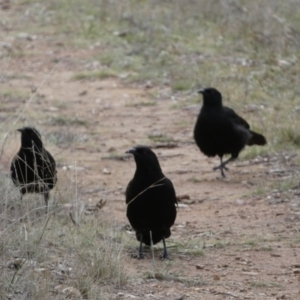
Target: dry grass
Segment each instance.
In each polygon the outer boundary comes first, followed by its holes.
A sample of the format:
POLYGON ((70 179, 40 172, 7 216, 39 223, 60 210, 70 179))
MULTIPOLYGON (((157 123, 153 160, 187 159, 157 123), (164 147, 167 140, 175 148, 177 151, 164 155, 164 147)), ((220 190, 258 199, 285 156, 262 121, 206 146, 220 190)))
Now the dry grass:
POLYGON ((126 241, 124 236, 101 212, 97 212, 89 217, 85 216, 85 208, 80 198, 78 191, 70 179, 61 174, 50 205, 50 213, 45 216, 42 196, 36 195, 27 195, 20 203, 20 195, 7 177, 1 174, 1 191, 2 199, 1 204, 1 263, 3 267, 1 279, 1 289, 4 294, 10 294, 16 297, 19 292, 27 299, 45 299, 45 295, 50 298, 56 294, 55 287, 62 283, 75 291, 80 291, 81 296, 95 299, 96 295, 104 292, 106 286, 110 285, 121 286, 127 282, 127 276, 122 263, 126 241))

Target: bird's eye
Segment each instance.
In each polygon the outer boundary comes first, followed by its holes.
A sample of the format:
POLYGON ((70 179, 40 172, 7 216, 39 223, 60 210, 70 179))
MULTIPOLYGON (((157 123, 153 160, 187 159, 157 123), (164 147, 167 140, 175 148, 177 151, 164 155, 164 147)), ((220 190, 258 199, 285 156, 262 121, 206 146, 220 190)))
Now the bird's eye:
POLYGON ((138 152, 142 155, 146 155, 147 153, 147 151, 146 150, 142 150, 142 149, 138 152))

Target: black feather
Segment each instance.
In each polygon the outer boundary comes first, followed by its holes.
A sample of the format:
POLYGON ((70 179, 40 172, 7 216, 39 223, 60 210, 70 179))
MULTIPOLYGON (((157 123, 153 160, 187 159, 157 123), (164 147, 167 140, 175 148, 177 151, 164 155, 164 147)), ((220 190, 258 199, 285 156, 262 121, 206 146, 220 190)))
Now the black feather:
POLYGON ((15 185, 20 188, 21 197, 27 193, 43 193, 46 206, 46 211, 47 213, 48 206, 49 192, 55 185, 57 181, 57 173, 55 160, 52 156, 43 146, 40 133, 35 128, 29 127, 24 127, 17 130, 21 132, 21 146, 17 154, 15 155, 11 164, 11 177, 15 185))
POLYGON ((218 167, 213 168, 216 169, 220 169, 223 177, 225 177, 224 171, 228 162, 237 158, 241 150, 247 145, 264 145, 267 143, 265 137, 262 135, 250 130, 250 125, 242 118, 235 113, 235 111, 222 105, 222 96, 220 92, 214 88, 206 88, 198 92, 203 94, 203 104, 194 129, 194 138, 199 148, 206 156, 213 157, 217 155, 220 157, 221 163, 218 167), (225 154, 230 154, 231 156, 227 161, 223 162, 222 159, 225 154))
POLYGON ((165 247, 164 239, 169 237, 172 234, 170 229, 176 218, 176 205, 177 201, 174 187, 172 183, 162 172, 157 158, 155 154, 149 147, 139 146, 126 151, 133 154, 136 162, 136 170, 133 179, 130 181, 126 190, 127 217, 131 225, 136 232, 137 241, 140 241, 140 250, 139 257, 143 257, 141 246, 141 242, 151 246, 151 239, 154 245, 162 240, 164 243, 164 253, 163 258, 167 258, 167 251, 165 247))

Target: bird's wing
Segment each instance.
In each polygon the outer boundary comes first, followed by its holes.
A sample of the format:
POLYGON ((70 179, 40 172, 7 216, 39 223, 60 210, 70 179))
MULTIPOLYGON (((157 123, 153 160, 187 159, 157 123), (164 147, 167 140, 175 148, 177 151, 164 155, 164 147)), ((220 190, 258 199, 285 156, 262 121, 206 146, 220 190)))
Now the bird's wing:
POLYGON ((167 187, 167 190, 169 194, 168 198, 169 197, 173 200, 176 205, 177 203, 177 199, 175 190, 173 185, 171 181, 167 178, 165 178, 163 182, 167 187))
POLYGON ((54 159, 50 153, 45 149, 44 149, 38 154, 36 154, 37 162, 37 164, 41 167, 37 168, 37 169, 39 176, 39 177, 47 182, 48 182, 49 179, 51 181, 48 183, 55 184, 57 180, 57 175, 56 164, 54 159))
POLYGON ((250 125, 248 124, 246 120, 243 119, 243 118, 236 114, 234 110, 230 108, 226 107, 223 107, 226 115, 227 116, 237 125, 239 125, 247 129, 250 129, 250 125))
POLYGON ((11 177, 15 183, 17 177, 16 172, 15 164, 17 159, 17 157, 14 157, 10 167, 10 171, 11 177))
POLYGON ((50 178, 54 178, 54 179, 56 183, 57 177, 56 179, 57 175, 56 163, 52 155, 45 149, 45 153, 47 157, 48 164, 47 165, 47 172, 50 174, 48 175, 50 178))
POLYGON ((135 196, 133 195, 132 186, 131 186, 132 184, 133 178, 129 183, 126 189, 125 195, 126 197, 126 204, 128 204, 135 196))
POLYGON ((27 174, 25 170, 27 165, 26 160, 26 156, 25 158, 22 152, 23 151, 19 151, 14 157, 11 163, 10 170, 11 177, 14 183, 17 184, 18 181, 24 182, 25 179, 27 174))

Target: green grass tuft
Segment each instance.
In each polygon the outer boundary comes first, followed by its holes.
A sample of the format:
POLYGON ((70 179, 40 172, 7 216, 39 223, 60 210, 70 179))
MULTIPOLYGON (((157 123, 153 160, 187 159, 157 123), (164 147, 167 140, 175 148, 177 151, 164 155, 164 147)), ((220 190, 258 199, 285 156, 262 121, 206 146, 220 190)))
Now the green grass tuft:
POLYGON ((99 80, 108 78, 117 77, 118 75, 117 73, 111 70, 102 70, 102 71, 84 72, 78 73, 72 76, 71 79, 76 81, 85 80, 99 80))

